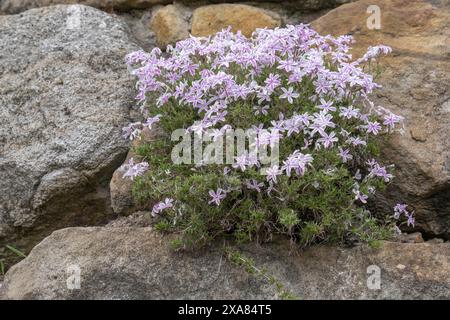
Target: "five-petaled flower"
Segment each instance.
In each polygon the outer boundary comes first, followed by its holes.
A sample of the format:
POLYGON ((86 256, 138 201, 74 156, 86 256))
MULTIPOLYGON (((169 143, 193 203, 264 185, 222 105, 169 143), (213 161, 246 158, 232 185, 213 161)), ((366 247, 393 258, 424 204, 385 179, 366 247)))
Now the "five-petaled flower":
POLYGON ((218 206, 219 206, 222 200, 226 197, 226 193, 225 192, 222 188, 218 188, 216 191, 212 190, 209 191, 209 196, 210 194, 211 200, 207 203, 211 204, 213 203, 218 206))
POLYGON ((165 200, 161 202, 159 202, 153 206, 151 214, 153 215, 151 216, 156 216, 156 215, 161 213, 163 210, 168 209, 173 207, 173 203, 174 199, 170 198, 165 198, 165 200))
POLYGON ((128 164, 124 165, 125 170, 126 170, 124 174, 123 173, 123 178, 128 177, 132 180, 137 177, 142 175, 148 170, 149 166, 148 162, 134 163, 134 158, 130 158, 128 164))
POLYGON ((288 89, 282 88, 281 89, 283 92, 282 96, 281 94, 280 97, 282 99, 287 99, 289 103, 293 104, 293 99, 299 97, 299 95, 296 91, 295 93, 293 87, 289 87, 288 89))

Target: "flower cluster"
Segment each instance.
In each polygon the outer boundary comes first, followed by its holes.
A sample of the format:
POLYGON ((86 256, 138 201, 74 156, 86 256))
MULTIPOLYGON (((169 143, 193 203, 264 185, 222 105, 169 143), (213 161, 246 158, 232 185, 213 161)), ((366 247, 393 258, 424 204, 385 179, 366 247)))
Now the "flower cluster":
POLYGON ((408 226, 414 226, 415 223, 414 212, 409 212, 407 209, 407 205, 405 204, 396 204, 394 207, 394 217, 395 219, 399 219, 400 218, 402 214, 406 217, 408 226))
POLYGON ((130 124, 122 129, 123 135, 123 137, 132 140, 139 138, 143 128, 147 128, 150 130, 155 123, 159 122, 160 118, 161 115, 155 115, 157 116, 147 118, 147 119, 144 123, 140 122, 135 122, 130 124))
POLYGON ((210 197, 211 195, 211 199, 208 203, 212 204, 213 203, 218 206, 219 206, 222 200, 226 197, 226 193, 223 189, 219 188, 218 187, 217 191, 211 190, 209 192, 210 197))
MULTIPOLYGON (((207 192, 207 202, 214 207, 231 205, 225 200, 230 197, 230 202, 247 197, 255 208, 266 202, 250 194, 261 194, 265 189, 269 198, 275 189, 276 198, 273 202, 287 199, 283 206, 291 205, 301 215, 318 217, 317 212, 328 213, 328 208, 312 205, 308 207, 292 196, 294 187, 299 199, 318 190, 330 192, 324 185, 332 182, 351 202, 341 206, 347 208, 367 203, 369 196, 375 193, 377 184, 390 182, 393 177, 389 167, 378 163, 369 149, 379 135, 391 133, 402 125, 402 118, 383 107, 374 105, 369 96, 379 86, 365 69, 365 63, 391 51, 387 46, 371 47, 362 58, 353 61, 350 51, 353 40, 351 36, 321 36, 305 24, 272 30, 258 29, 251 38, 225 30, 211 37, 192 37, 167 48, 164 54, 158 47, 149 52, 137 51, 128 55, 126 61, 137 78, 138 98, 147 119, 146 123, 133 123, 124 129, 124 136, 133 139, 138 137, 142 128, 160 122, 166 131, 176 129, 175 124, 197 135, 210 134, 214 140, 221 139, 228 128, 240 128, 267 129, 253 143, 258 148, 281 143, 280 164, 265 169, 265 176, 256 176, 253 169, 262 167, 258 159, 247 154, 235 156, 235 164, 217 171, 213 168, 201 171, 223 176, 207 192), (241 189, 231 191, 225 186, 230 176, 241 180, 241 189), (350 180, 349 187, 344 191, 343 182, 333 178, 340 174, 350 180)), ((140 167, 132 164, 126 175, 132 177, 143 175, 147 165, 140 167)), ((153 212, 158 213, 164 208, 158 204, 153 212)))
POLYGON ((135 178, 139 176, 141 176, 147 171, 149 167, 148 163, 144 161, 139 163, 134 163, 134 159, 130 158, 128 163, 123 166, 122 169, 126 172, 123 174, 123 178, 128 177, 133 180, 135 178))
POLYGON ((171 198, 167 198, 163 201, 159 202, 153 206, 152 211, 152 215, 155 216, 161 213, 163 210, 168 209, 173 207, 173 201, 175 201, 171 198))

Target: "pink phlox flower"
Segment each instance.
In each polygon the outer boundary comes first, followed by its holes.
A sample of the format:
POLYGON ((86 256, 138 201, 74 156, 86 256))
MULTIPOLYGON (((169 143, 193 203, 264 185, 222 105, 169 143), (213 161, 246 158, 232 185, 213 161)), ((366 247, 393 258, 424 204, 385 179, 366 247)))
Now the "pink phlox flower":
POLYGON ((277 183, 277 176, 278 176, 282 174, 282 171, 280 170, 278 165, 275 165, 271 167, 266 169, 266 177, 267 181, 275 183, 277 183))
POLYGON ((339 156, 340 156, 343 163, 345 163, 352 159, 353 159, 353 157, 350 153, 349 149, 344 149, 341 147, 339 147, 339 156))
POLYGON ((156 115, 157 116, 147 118, 146 122, 143 125, 149 128, 150 130, 152 127, 152 125, 160 121, 160 119, 161 115, 160 114, 156 115))
POLYGON ((346 142, 352 144, 354 146, 358 146, 360 145, 365 146, 367 145, 366 141, 363 140, 359 137, 349 137, 346 142))
POLYGON ((281 169, 285 171, 287 176, 290 177, 291 175, 291 171, 294 170, 299 176, 303 175, 306 170, 306 167, 313 161, 313 157, 309 154, 304 154, 299 151, 300 150, 295 150, 284 162, 283 160, 283 165, 281 169))
POLYGON ((373 133, 371 134, 377 135, 381 129, 381 125, 377 122, 371 122, 369 121, 366 126, 366 129, 368 133, 373 133))
POLYGON ((353 191, 355 195, 355 200, 358 200, 365 204, 367 203, 368 196, 362 193, 361 191, 357 190, 353 190, 353 191))
POLYGON ((254 106, 253 109, 255 110, 254 114, 256 115, 260 115, 260 114, 265 116, 266 115, 268 114, 269 106, 267 105, 263 106, 254 106))
POLYGON ((245 182, 248 189, 255 190, 259 193, 261 192, 261 188, 264 187, 264 183, 258 183, 258 181, 254 179, 248 180, 248 178, 245 182))
POLYGON ((265 81, 266 87, 271 91, 272 91, 281 84, 280 78, 279 75, 271 73, 265 81))
POLYGON ((134 122, 123 128, 122 129, 122 136, 126 139, 134 140, 140 136, 142 124, 141 122, 134 122))
POLYGON ((342 117, 347 119, 358 118, 359 114, 359 110, 354 108, 353 106, 348 106, 350 107, 342 107, 341 106, 339 115, 342 117))
POLYGON ((395 128, 395 126, 397 123, 401 123, 401 122, 403 119, 403 117, 391 113, 389 114, 384 116, 384 119, 383 124, 387 126, 391 129, 395 128))
POLYGON ((336 111, 336 107, 333 107, 333 101, 325 101, 322 97, 320 100, 321 105, 320 103, 319 107, 325 112, 336 111))
POLYGON ((394 206, 394 217, 395 219, 399 219, 402 214, 407 218, 407 226, 413 226, 414 228, 415 223, 414 212, 410 212, 407 210, 407 206, 408 205, 399 203, 394 206))
POLYGON ((330 132, 332 133, 328 134, 325 132, 324 132, 320 135, 323 136, 316 141, 319 143, 320 143, 326 148, 332 147, 334 143, 338 141, 338 139, 339 138, 335 137, 335 132, 330 132))
POLYGON ((152 209, 152 216, 155 216, 163 211, 163 210, 168 209, 173 207, 173 203, 174 199, 170 198, 165 198, 165 200, 154 205, 152 209))
POLYGON ((289 103, 293 104, 293 99, 297 98, 300 96, 296 91, 295 93, 293 87, 289 87, 288 89, 282 88, 280 89, 284 92, 282 93, 284 94, 280 95, 280 99, 287 99, 289 103))
POLYGON ((209 191, 209 196, 210 194, 211 200, 207 203, 210 204, 214 204, 218 206, 219 206, 222 200, 226 197, 226 193, 225 192, 222 188, 218 188, 216 191, 212 190, 209 191))
POLYGON ((123 178, 128 177, 132 180, 137 177, 142 175, 149 169, 149 165, 147 162, 135 163, 134 162, 133 158, 130 158, 128 164, 124 165, 125 173, 123 174, 123 178))

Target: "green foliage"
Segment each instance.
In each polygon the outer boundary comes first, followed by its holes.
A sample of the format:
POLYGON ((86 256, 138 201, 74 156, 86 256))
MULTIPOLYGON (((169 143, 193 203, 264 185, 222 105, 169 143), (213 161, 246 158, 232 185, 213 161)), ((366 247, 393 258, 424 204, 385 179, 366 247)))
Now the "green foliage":
MULTIPOLYGON (((204 245, 213 239, 219 237, 233 238, 239 242, 268 240, 273 233, 286 234, 301 246, 307 246, 314 243, 323 242, 344 243, 348 237, 371 243, 392 236, 392 223, 377 219, 369 213, 359 214, 360 210, 354 204, 354 173, 341 163, 336 155, 336 149, 322 150, 316 153, 314 165, 301 179, 293 180, 281 175, 273 197, 269 197, 264 193, 251 193, 243 187, 245 178, 265 181, 256 170, 250 169, 239 175, 232 172, 224 177, 221 166, 211 166, 197 167, 186 165, 174 165, 170 159, 171 143, 166 140, 152 144, 145 144, 137 149, 140 156, 148 162, 151 168, 145 176, 136 178, 133 187, 134 198, 140 203, 150 206, 159 200, 168 197, 175 198, 178 204, 176 209, 167 210, 155 220, 155 229, 162 232, 175 232, 179 237, 175 248, 190 248, 204 245), (219 185, 231 190, 219 207, 210 205, 208 191, 215 190, 219 185), (329 170, 315 168, 333 168, 329 170)), ((365 192, 371 187, 382 189, 385 183, 379 179, 361 184, 360 189, 365 192)), ((280 152, 288 153, 294 146, 282 146, 280 152)))
POLYGON ((278 219, 280 224, 289 230, 292 230, 293 227, 299 224, 300 221, 298 217, 295 213, 293 209, 289 209, 288 208, 280 210, 278 219))
POLYGON ((6 245, 5 247, 19 257, 24 258, 26 258, 26 255, 21 251, 10 245, 6 245))
MULTIPOLYGON (((361 119, 340 116, 338 111, 345 107, 354 106, 365 113, 358 87, 353 89, 347 88, 348 94, 339 99, 334 96, 327 97, 335 109, 329 112, 333 119, 340 142, 325 148, 315 148, 313 144, 304 145, 311 137, 310 133, 300 130, 291 136, 281 140, 279 154, 281 160, 286 159, 295 151, 304 150, 315 158, 303 175, 294 178, 281 174, 270 195, 267 194, 267 180, 257 169, 250 167, 243 172, 234 169, 227 175, 223 174, 224 165, 212 165, 200 166, 185 164, 173 164, 170 153, 178 142, 171 141, 169 134, 178 129, 191 127, 195 121, 202 120, 203 115, 184 101, 172 96, 161 106, 156 103, 163 91, 147 92, 148 104, 145 110, 148 117, 161 117, 157 127, 161 133, 157 140, 151 143, 142 143, 134 148, 134 152, 149 165, 150 170, 142 176, 135 179, 132 191, 136 201, 149 207, 166 198, 174 198, 174 207, 163 211, 155 220, 155 229, 162 232, 174 232, 179 238, 173 242, 173 247, 179 249, 201 246, 219 237, 230 238, 239 242, 268 240, 275 234, 285 235, 301 246, 324 242, 343 243, 350 241, 361 241, 375 244, 380 240, 389 238, 393 233, 393 223, 374 216, 361 208, 362 204, 355 200, 355 189, 366 195, 370 195, 372 190, 383 190, 385 183, 381 177, 369 177, 367 161, 380 155, 379 140, 381 135, 369 135, 363 127, 361 119), (226 198, 217 206, 209 204, 210 199, 209 190, 227 189, 226 198), (258 193, 245 187, 248 180, 266 184, 264 190, 258 193), (348 137, 362 137, 367 146, 359 147, 345 142, 348 137), (339 155, 339 147, 347 148, 353 157, 351 161, 343 161, 339 155), (360 181, 354 177, 359 171, 365 178, 360 181)), ((226 122, 233 128, 249 129, 252 125, 260 125, 264 128, 270 128, 281 113, 286 120, 300 114, 315 115, 318 111, 318 101, 310 98, 317 95, 315 77, 303 76, 294 87, 299 96, 291 103, 280 97, 280 92, 272 95, 267 114, 255 114, 256 96, 251 94, 248 99, 227 99, 226 122)), ((251 80, 262 86, 270 74, 280 74, 280 69, 269 64, 251 76, 251 80)), ((231 62, 227 72, 232 75, 238 85, 249 80, 241 66, 231 62)), ((202 77, 198 71, 188 75, 182 75, 186 86, 192 89, 202 77)), ((206 70, 211 67, 207 58, 199 56, 192 59, 200 65, 199 70, 206 70)), ((325 54, 324 65, 331 71, 343 71, 325 54)), ((293 85, 282 75, 280 87, 287 88, 293 85)), ((380 73, 379 65, 369 65, 369 72, 380 73)), ((368 121, 380 121, 376 116, 368 114, 368 121)), ((154 79, 164 82, 164 77, 157 74, 154 79)), ((215 88, 209 88, 214 97, 215 88)), ((174 85, 169 83, 170 91, 174 85)))
POLYGON ((17 262, 17 258, 21 259, 26 258, 26 254, 20 250, 11 245, 5 245, 4 248, 8 251, 12 253, 16 258, 14 259, 10 259, 0 258, 0 275, 4 275, 9 267, 14 263, 12 262, 17 262))
MULTIPOLYGON (((280 176, 274 195, 270 197, 263 193, 250 193, 244 186, 244 179, 254 179, 259 182, 264 182, 264 177, 257 171, 251 168, 240 174, 233 172, 223 176, 223 166, 213 165, 198 167, 191 165, 175 165, 171 160, 169 155, 175 143, 164 137, 150 144, 143 144, 135 148, 135 152, 150 165, 151 169, 142 177, 137 177, 134 182, 132 191, 137 202, 151 207, 156 201, 169 197, 176 199, 178 205, 176 209, 166 211, 155 220, 155 229, 162 232, 175 232, 179 237, 176 248, 190 248, 204 245, 213 239, 219 237, 233 238, 239 242, 252 241, 266 241, 273 233, 286 234, 302 247, 321 242, 344 243, 348 237, 371 243, 388 238, 392 235, 392 223, 380 220, 368 213, 361 215, 354 203, 354 176, 356 169, 342 164, 338 157, 336 148, 318 150, 315 154, 314 165, 301 179, 290 179, 285 176, 280 176), (217 189, 217 185, 231 190, 219 207, 210 205, 208 191, 217 189)), ((295 140, 286 140, 280 146, 280 157, 285 157, 298 147, 295 140)), ((383 190, 385 183, 380 179, 373 179, 360 184, 360 190, 366 192, 371 187, 383 190)), ((379 152, 377 141, 371 141, 361 159, 365 159, 379 152)), ((171 123, 165 123, 163 129, 169 132, 174 128, 171 123)), ((243 119, 246 116, 244 110, 240 110, 243 119)))
POLYGON ((263 268, 258 268, 253 260, 253 259, 246 257, 236 250, 230 248, 226 248, 225 253, 229 261, 237 266, 242 268, 249 274, 266 282, 272 286, 276 290, 278 297, 282 300, 297 300, 300 298, 285 288, 284 284, 275 277, 269 274, 267 270, 263 268))

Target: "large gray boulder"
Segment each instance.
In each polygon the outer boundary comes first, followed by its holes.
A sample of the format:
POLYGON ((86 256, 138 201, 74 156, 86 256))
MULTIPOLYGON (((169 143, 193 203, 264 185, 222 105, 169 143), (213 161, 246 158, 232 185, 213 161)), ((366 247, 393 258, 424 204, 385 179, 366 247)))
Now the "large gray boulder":
POLYGON ((0 245, 13 244, 22 249, 26 249, 56 229, 66 226, 94 224, 105 221, 111 213, 108 184, 113 172, 125 158, 129 145, 121 136, 121 128, 130 121, 130 111, 134 103, 134 79, 129 76, 124 60, 126 54, 138 48, 125 23, 113 16, 93 8, 79 5, 33 9, 18 15, 0 16, 0 234, 0 245))
MULTIPOLYGON (((250 275, 226 259, 222 243, 194 253, 177 253, 168 248, 169 236, 163 237, 150 228, 110 227, 92 227, 88 228, 70 228, 56 231, 33 249, 28 257, 10 269, 0 290, 0 299, 269 299, 278 298, 276 291, 264 279, 250 275)), ((267 270, 267 276, 273 276, 292 294, 303 299, 450 299, 450 243, 433 244, 429 243, 403 243, 385 242, 381 249, 371 249, 365 246, 359 246, 349 249, 324 246, 317 246, 300 253, 286 240, 278 240, 269 245, 259 246, 251 244, 238 249, 244 257, 253 259, 256 268, 267 270)))

